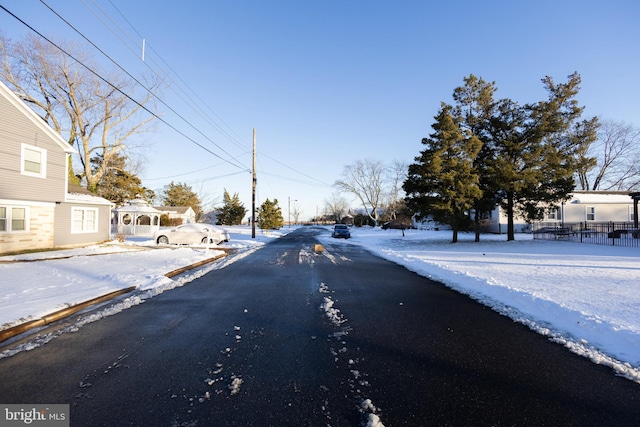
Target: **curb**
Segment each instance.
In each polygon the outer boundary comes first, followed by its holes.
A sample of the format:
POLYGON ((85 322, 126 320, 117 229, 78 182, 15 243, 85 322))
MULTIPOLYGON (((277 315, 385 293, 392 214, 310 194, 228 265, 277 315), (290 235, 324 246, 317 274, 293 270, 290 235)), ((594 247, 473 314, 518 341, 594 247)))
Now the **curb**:
MULTIPOLYGON (((34 328, 45 326, 87 308, 87 307, 107 301, 121 295, 134 291, 137 287, 134 286, 111 292, 107 294, 97 297, 91 299, 46 315, 40 318, 11 327, 0 331, 0 343, 34 328)), ((190 270, 215 261, 228 255, 229 254, 225 252, 214 257, 206 259, 190 265, 168 272, 164 276, 171 278, 186 271, 190 270)))
POLYGON ((225 252, 214 257, 206 259, 201 261, 169 272, 165 274, 166 277, 171 278, 175 276, 184 272, 212 262, 229 255, 225 252))
POLYGON ((137 288, 134 286, 128 288, 112 292, 75 305, 46 315, 39 319, 28 322, 0 331, 0 342, 1 342, 34 328, 44 326, 71 315, 92 305, 100 303, 132 291, 137 288))

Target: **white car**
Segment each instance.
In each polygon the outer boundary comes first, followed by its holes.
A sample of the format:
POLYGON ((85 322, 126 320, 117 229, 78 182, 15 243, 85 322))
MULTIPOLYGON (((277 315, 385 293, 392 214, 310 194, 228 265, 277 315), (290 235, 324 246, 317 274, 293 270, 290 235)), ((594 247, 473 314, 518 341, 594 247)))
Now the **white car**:
POLYGON ((229 233, 221 228, 213 226, 209 224, 197 223, 188 223, 169 229, 162 229, 155 232, 153 237, 154 241, 158 244, 206 244, 208 239, 210 243, 217 244, 230 241, 229 233))

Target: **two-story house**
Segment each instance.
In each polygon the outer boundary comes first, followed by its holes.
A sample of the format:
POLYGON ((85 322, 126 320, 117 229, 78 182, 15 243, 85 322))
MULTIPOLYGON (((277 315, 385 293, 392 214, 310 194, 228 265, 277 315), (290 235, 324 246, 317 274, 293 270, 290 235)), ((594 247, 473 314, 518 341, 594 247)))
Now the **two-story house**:
POLYGON ((75 150, 41 118, 22 101, 4 84, 0 81, 0 253, 65 246, 75 246, 110 240, 110 211, 113 205, 107 200, 96 196, 79 187, 69 187, 68 179, 69 157, 75 150))

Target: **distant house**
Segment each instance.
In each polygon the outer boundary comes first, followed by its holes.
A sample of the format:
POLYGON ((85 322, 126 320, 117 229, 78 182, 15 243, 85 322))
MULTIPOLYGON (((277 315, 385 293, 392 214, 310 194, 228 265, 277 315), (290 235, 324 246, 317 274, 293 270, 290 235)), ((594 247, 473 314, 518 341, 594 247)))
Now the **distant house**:
POLYGON ((69 156, 76 151, 58 134, 5 85, 0 81, 0 253, 26 250, 90 244, 110 239, 110 202, 87 192, 79 187, 68 186, 69 156))
POLYGON ((202 217, 199 222, 201 222, 211 224, 217 224, 218 222, 218 216, 221 212, 218 210, 213 210, 211 211, 203 214, 202 217))
MULTIPOLYGON (((628 192, 604 191, 574 191, 568 201, 558 204, 555 208, 548 211, 542 221, 546 223, 571 224, 605 222, 634 222, 634 201, 628 192)), ((498 206, 490 214, 484 221, 484 231, 495 233, 507 233, 507 219, 506 212, 498 206)), ((514 229, 516 233, 532 231, 529 223, 520 218, 514 218, 514 229)))
POLYGON ((196 214, 194 210, 189 206, 154 206, 155 209, 161 212, 162 215, 167 215, 174 225, 179 225, 185 223, 192 223, 196 222, 196 214))

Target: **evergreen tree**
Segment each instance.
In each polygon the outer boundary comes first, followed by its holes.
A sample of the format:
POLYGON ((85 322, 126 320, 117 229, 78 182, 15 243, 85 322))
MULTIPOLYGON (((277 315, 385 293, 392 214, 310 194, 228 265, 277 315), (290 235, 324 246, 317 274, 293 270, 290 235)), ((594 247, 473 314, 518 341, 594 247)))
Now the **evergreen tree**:
POLYGON ((196 193, 192 189, 192 188, 185 183, 180 183, 176 184, 172 181, 168 188, 164 192, 163 203, 168 206, 190 206, 194 211, 196 215, 196 221, 198 221, 202 218, 203 212, 200 199, 196 193))
POLYGON ((223 206, 220 208, 217 216, 218 224, 225 225, 240 225, 247 211, 244 206, 240 201, 237 192, 231 197, 225 188, 223 198, 223 206))
POLYGON ((273 202, 268 199, 258 208, 256 221, 259 228, 265 230, 281 228, 284 224, 284 219, 276 198, 273 202))
POLYGON ((542 80, 549 95, 548 100, 521 106, 507 99, 499 101, 496 113, 491 120, 489 128, 493 153, 492 157, 488 162, 487 173, 497 189, 497 195, 508 216, 507 233, 507 240, 515 240, 514 217, 518 215, 529 221, 539 219, 545 210, 568 198, 569 194, 575 187, 574 177, 581 165, 590 161, 584 155, 584 145, 589 143, 596 128, 594 119, 588 122, 589 126, 582 127, 577 122, 583 110, 575 99, 579 89, 580 76, 575 73, 570 75, 568 83, 556 85, 549 76, 542 80))
POLYGON ((483 196, 475 201, 473 207, 473 217, 476 242, 480 241, 480 236, 483 218, 489 215, 500 201, 495 183, 488 171, 488 165, 494 154, 491 135, 488 131, 488 127, 496 110, 496 104, 494 97, 496 89, 495 82, 490 83, 472 74, 464 79, 465 85, 455 89, 453 96, 455 103, 454 113, 460 120, 461 127, 477 137, 482 143, 482 147, 474 162, 474 168, 479 178, 479 186, 483 196))
POLYGON ((530 221, 540 218, 545 210, 566 198, 575 187, 574 176, 593 166, 593 160, 586 155, 588 148, 595 138, 598 125, 597 118, 577 122, 583 110, 575 99, 579 88, 580 76, 576 73, 570 75, 567 83, 556 85, 549 76, 542 80, 549 95, 548 100, 522 106, 508 99, 494 100, 495 83, 488 83, 472 74, 464 80, 466 84, 454 90, 455 107, 452 114, 460 121, 461 127, 477 137, 483 144, 474 162, 474 168, 479 177, 479 187, 483 194, 474 204, 476 228, 476 240, 479 240, 480 218, 498 203, 505 211, 508 219, 507 230, 508 240, 514 240, 514 219, 516 215, 530 221))
POLYGON ((402 187, 407 194, 406 201, 407 205, 412 211, 417 212, 420 219, 432 214, 434 220, 451 225, 453 231, 452 242, 457 242, 458 231, 465 229, 469 224, 469 212, 475 201, 483 195, 478 186, 479 178, 473 167, 473 163, 481 148, 482 144, 478 138, 460 127, 460 120, 452 115, 452 107, 443 103, 435 122, 432 126, 435 132, 421 141, 426 147, 416 159, 417 162, 409 166, 408 176, 402 187))
MULTIPOLYGON (((128 201, 140 196, 145 200, 151 203, 155 195, 152 190, 143 187, 140 179, 132 172, 128 171, 127 158, 120 154, 116 154, 107 164, 106 171, 102 176, 96 187, 96 193, 119 206, 123 205, 128 201)), ((97 155, 90 161, 97 166, 104 164, 101 155, 97 155)))

